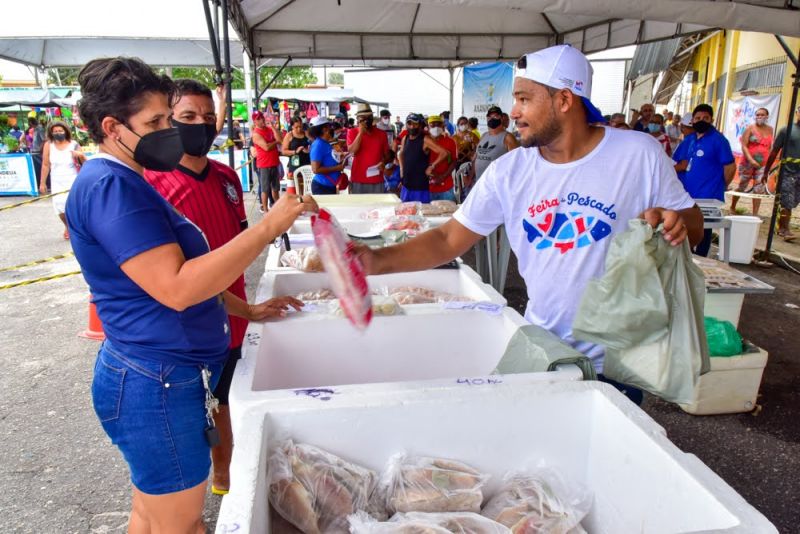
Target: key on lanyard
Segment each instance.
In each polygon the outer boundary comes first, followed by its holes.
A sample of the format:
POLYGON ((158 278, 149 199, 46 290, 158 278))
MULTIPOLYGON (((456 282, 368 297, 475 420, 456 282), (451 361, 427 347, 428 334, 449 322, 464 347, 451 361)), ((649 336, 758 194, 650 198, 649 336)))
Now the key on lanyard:
POLYGON ((220 443, 220 437, 219 432, 214 423, 213 415, 219 411, 219 401, 213 395, 210 385, 210 381, 211 373, 208 368, 204 366, 201 372, 205 394, 205 403, 206 417, 208 425, 205 429, 205 436, 209 446, 213 448, 220 443))

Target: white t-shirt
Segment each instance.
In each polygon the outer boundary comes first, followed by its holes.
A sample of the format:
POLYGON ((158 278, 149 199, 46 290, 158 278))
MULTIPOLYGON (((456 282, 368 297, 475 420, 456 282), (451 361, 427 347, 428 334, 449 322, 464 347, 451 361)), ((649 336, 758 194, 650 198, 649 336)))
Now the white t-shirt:
POLYGON ((529 300, 525 315, 527 320, 556 334, 592 359, 598 371, 602 370, 603 347, 584 342, 576 342, 571 336, 573 320, 587 282, 604 274, 606 254, 614 234, 626 230, 628 221, 637 217, 648 208, 660 207, 678 210, 692 207, 694 203, 678 180, 671 161, 654 137, 639 132, 605 128, 605 135, 596 148, 582 159, 564 164, 553 164, 541 157, 538 148, 518 148, 494 161, 485 172, 454 217, 469 230, 486 236, 503 223, 518 262, 520 273, 526 283, 529 300))

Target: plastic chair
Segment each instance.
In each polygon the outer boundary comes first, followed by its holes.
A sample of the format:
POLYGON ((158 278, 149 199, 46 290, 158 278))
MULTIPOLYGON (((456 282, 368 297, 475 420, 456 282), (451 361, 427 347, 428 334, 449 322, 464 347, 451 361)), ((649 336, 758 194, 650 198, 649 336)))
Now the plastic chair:
POLYGON ((295 188, 298 194, 311 194, 311 184, 314 174, 310 164, 296 168, 293 175, 295 183, 295 188), (302 177, 302 190, 300 187, 300 177, 302 177))

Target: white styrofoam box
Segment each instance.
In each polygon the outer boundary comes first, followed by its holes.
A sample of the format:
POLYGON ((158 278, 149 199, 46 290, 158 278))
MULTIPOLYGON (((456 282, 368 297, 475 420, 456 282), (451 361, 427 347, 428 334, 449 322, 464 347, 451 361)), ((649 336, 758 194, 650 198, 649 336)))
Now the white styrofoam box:
POLYGON ((400 199, 394 194, 370 194, 348 195, 339 194, 337 195, 322 195, 314 196, 315 200, 320 207, 330 208, 343 207, 369 207, 391 205, 400 203, 400 199))
POLYGON ((683 410, 689 413, 697 415, 705 415, 749 412, 755 407, 762 377, 768 358, 768 353, 763 349, 751 346, 751 351, 738 356, 726 357, 710 357, 711 367, 709 372, 700 376, 695 391, 695 397, 693 403, 680 405, 683 410))
MULTIPOLYGON (((516 311, 506 307, 499 316, 472 310, 444 310, 435 314, 409 307, 404 315, 374 318, 366 331, 358 331, 345 319, 325 316, 324 320, 308 321, 295 315, 282 320, 251 324, 247 331, 242 358, 236 366, 230 392, 231 419, 238 420, 247 406, 267 400, 293 395, 296 390, 338 386, 483 376, 493 372, 503 355, 510 339, 526 322, 516 311)), ((238 430, 234 421, 234 434, 238 430)))
POLYGON ((731 322, 734 326, 738 328, 739 321, 745 293, 722 293, 706 292, 704 307, 704 315, 710 317, 731 322))
MULTIPOLYGON (((405 286, 423 287, 476 301, 496 303, 505 306, 507 303, 506 299, 491 286, 485 283, 475 271, 463 263, 459 263, 459 269, 437 269, 415 272, 368 276, 367 280, 371 289, 390 288, 405 286)), ((259 284, 256 297, 259 302, 275 297, 284 296, 295 296, 303 292, 330 288, 328 273, 306 273, 294 270, 266 270, 259 284)))
POLYGON ((594 505, 582 525, 593 534, 615 534, 624 533, 669 534, 693 532, 743 534, 777 533, 774 526, 695 456, 681 452, 654 421, 611 386, 597 382, 517 383, 500 382, 475 386, 466 382, 445 387, 406 389, 374 395, 334 396, 327 401, 305 396, 252 409, 245 415, 247 432, 238 437, 232 461, 230 493, 223 498, 216 533, 269 533, 267 469, 268 452, 286 438, 314 445, 379 472, 392 454, 400 452, 457 459, 491 475, 485 494, 496 491, 505 472, 535 466, 543 462, 589 488, 594 496, 594 505))

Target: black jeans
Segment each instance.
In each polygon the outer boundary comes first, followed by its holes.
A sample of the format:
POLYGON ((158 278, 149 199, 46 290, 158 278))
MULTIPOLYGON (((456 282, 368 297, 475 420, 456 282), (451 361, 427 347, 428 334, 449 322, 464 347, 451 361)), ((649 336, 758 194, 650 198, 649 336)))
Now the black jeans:
POLYGON ((708 256, 712 240, 712 229, 704 229, 704 236, 701 242, 694 248, 694 253, 700 256, 706 257, 708 256))

